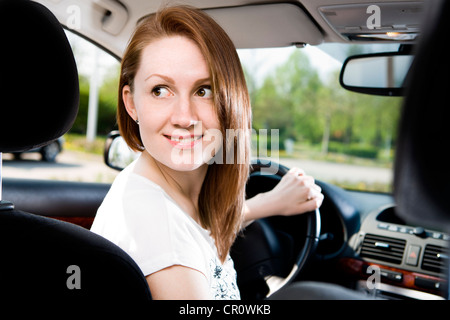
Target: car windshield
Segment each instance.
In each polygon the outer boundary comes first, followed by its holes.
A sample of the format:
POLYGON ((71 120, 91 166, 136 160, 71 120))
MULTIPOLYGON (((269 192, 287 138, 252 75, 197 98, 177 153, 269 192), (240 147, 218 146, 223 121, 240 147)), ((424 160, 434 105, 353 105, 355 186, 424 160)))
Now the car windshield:
MULTIPOLYGON (((253 109, 252 156, 275 161, 289 167, 298 166, 318 180, 332 183, 345 188, 365 191, 392 192, 392 166, 401 102, 402 98, 373 96, 349 92, 340 87, 338 79, 343 60, 349 55, 379 51, 397 51, 398 46, 326 44, 317 47, 307 46, 303 48, 246 49, 238 50, 245 72, 253 109)), ((80 108, 77 120, 69 133, 64 136, 62 149, 55 162, 43 162, 38 154, 5 155, 4 176, 14 177, 111 183, 118 172, 109 168, 103 163, 103 152, 106 136, 110 131, 117 129, 115 117, 118 79, 120 65, 118 61, 100 49, 74 34, 67 32, 76 57, 80 80, 80 108)))
POLYGON ((266 50, 239 50, 246 75, 252 102, 253 114, 253 156, 271 159, 289 167, 298 166, 317 179, 349 189, 365 191, 392 192, 392 167, 400 108, 402 99, 397 97, 383 97, 350 92, 339 86, 339 71, 345 58, 354 54, 398 50, 398 45, 363 45, 327 44, 317 47, 264 49, 266 50))

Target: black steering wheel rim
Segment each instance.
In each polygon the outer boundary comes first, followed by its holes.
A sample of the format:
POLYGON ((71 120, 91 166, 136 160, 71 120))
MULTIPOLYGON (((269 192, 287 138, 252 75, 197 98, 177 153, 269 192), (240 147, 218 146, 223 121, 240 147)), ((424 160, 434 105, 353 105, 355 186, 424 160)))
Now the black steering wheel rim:
MULTIPOLYGON (((231 252, 238 274, 238 284, 242 292, 241 285, 247 288, 251 287, 255 291, 250 294, 244 294, 243 298, 258 299, 263 299, 268 297, 288 284, 297 277, 299 273, 304 267, 308 260, 314 253, 319 241, 321 220, 320 219, 320 212, 317 208, 317 210, 300 215, 305 221, 305 228, 303 244, 297 252, 293 253, 294 259, 289 259, 293 266, 285 266, 286 261, 278 262, 283 265, 283 269, 288 270, 282 276, 274 274, 272 274, 277 267, 271 264, 271 258, 280 260, 280 256, 276 258, 271 255, 276 255, 274 248, 278 248, 282 251, 283 242, 280 236, 280 232, 274 229, 270 222, 265 219, 258 219, 243 231, 243 237, 237 242, 242 241, 235 246, 234 245, 231 252), (252 255, 257 256, 251 262, 249 250, 253 250, 252 255), (257 250, 265 251, 260 258, 258 255, 257 250), (245 241, 253 243, 250 246, 248 243, 242 246, 245 241), (242 279, 242 274, 248 279, 242 279), (249 271, 253 274, 249 278, 249 271), (240 260, 246 260, 243 264, 240 260)), ((256 176, 260 179, 264 176, 270 179, 275 179, 279 181, 290 169, 273 161, 265 161, 257 159, 252 162, 251 171, 249 181, 256 176)), ((280 217, 277 219, 295 219, 296 215, 291 217, 280 217)))

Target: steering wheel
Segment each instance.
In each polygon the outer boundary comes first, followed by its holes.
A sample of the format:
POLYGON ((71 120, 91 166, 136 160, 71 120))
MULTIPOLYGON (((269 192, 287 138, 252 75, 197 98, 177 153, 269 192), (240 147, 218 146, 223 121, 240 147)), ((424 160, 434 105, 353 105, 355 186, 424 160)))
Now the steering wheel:
MULTIPOLYGON (((237 273, 237 282, 240 289, 242 299, 259 300, 268 297, 288 284, 298 275, 314 252, 319 241, 321 220, 319 209, 314 211, 294 216, 275 216, 257 220, 245 228, 237 238, 231 249, 231 253, 237 273)), ((290 169, 272 161, 265 161, 257 160, 252 162, 252 167, 246 190, 246 198, 251 198, 257 194, 271 190, 290 169)))

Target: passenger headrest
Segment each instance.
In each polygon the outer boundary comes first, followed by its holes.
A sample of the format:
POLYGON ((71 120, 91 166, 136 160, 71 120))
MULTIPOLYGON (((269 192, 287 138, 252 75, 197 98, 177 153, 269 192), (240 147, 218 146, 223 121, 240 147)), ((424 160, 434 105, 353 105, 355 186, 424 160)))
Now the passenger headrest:
POLYGON ((79 96, 78 75, 76 65, 70 45, 60 24, 54 15, 46 8, 40 4, 27 0, 0 0, 0 141, 0 152, 24 151, 41 146, 58 138, 68 131, 72 126, 78 112, 79 96))
POLYGON ((450 144, 450 106, 448 101, 450 84, 450 61, 448 53, 448 41, 450 33, 450 25, 447 20, 450 15, 450 1, 427 1, 428 13, 425 21, 421 24, 427 28, 422 33, 408 79, 399 132, 394 175, 394 193, 399 215, 407 221, 415 222, 421 225, 433 226, 450 230, 450 179, 449 152, 447 148, 450 144))

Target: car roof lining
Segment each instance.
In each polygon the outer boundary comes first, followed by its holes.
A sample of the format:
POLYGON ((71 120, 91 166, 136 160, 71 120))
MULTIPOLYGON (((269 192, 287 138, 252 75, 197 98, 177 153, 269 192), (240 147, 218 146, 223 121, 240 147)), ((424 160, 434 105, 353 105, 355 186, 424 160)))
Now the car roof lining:
MULTIPOLYGON (((253 0, 248 1, 232 0, 228 1, 225 8, 223 2, 218 2, 189 0, 182 3, 193 5, 202 8, 217 20, 230 36, 237 48, 249 48, 282 47, 300 44, 320 44, 324 38, 320 28, 303 8, 300 3, 289 2, 289 3, 273 1, 269 3, 263 3, 253 0), (268 19, 274 23, 267 24, 268 19), (215 5, 222 5, 222 7, 215 7, 215 5)), ((152 13, 160 7, 159 2, 148 1, 136 3, 135 7, 127 6, 127 0, 121 0, 123 10, 111 11, 104 5, 109 0, 81 1, 68 0, 57 2, 50 0, 35 0, 51 7, 52 11, 63 25, 68 29, 86 38, 94 40, 97 44, 111 52, 116 56, 121 56, 138 21, 144 16, 152 13), (77 12, 69 10, 73 8, 78 9, 80 19, 79 28, 70 28, 70 21, 77 12), (112 19, 122 24, 121 28, 109 29, 112 19), (114 15, 118 15, 115 19, 114 15)))
MULTIPOLYGON (((268 1, 254 0, 230 0, 226 1, 192 0, 174 1, 170 0, 152 1, 111 0, 67 0, 63 1, 45 0, 34 0, 50 7, 55 15, 62 24, 85 38, 90 39, 117 57, 121 56, 137 23, 142 17, 154 12, 162 6, 180 3, 192 5, 204 9, 218 21, 231 37, 237 48, 285 47, 302 43, 316 45, 325 42, 351 42, 344 38, 326 21, 320 11, 321 6, 344 6, 355 1, 329 0, 268 1), (79 15, 79 28, 71 29, 70 22, 77 10, 79 15)), ((370 5, 375 2, 368 0, 359 0, 358 3, 370 5)), ((393 2, 392 0, 376 0, 378 4, 393 2)), ((402 0, 397 2, 408 2, 402 0)))

